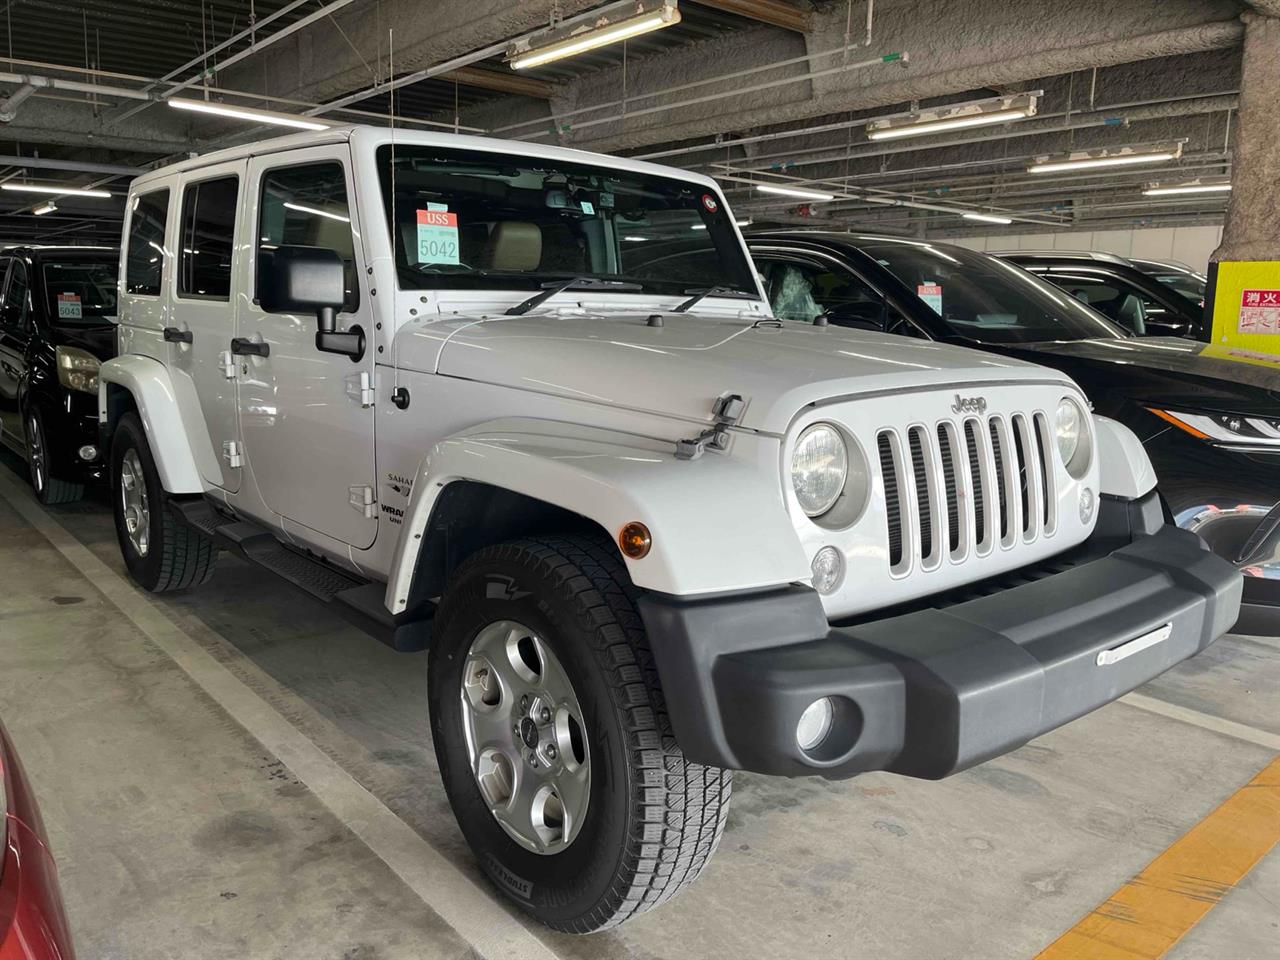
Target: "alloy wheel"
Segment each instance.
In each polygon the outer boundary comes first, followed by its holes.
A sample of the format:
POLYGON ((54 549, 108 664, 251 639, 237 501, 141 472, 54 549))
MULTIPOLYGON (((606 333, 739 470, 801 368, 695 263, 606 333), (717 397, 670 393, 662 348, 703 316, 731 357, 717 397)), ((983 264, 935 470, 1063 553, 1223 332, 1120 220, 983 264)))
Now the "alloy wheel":
POLYGON ((561 852, 572 843, 584 821, 590 797, 590 761, 582 711, 569 677, 542 637, 525 625, 512 621, 497 621, 482 628, 470 645, 462 671, 460 702, 471 770, 490 811, 509 836, 526 849, 544 855, 561 852))
POLYGON ((150 519, 149 503, 142 465, 135 449, 128 449, 121 460, 120 491, 124 522, 129 539, 139 557, 145 557, 149 549, 150 519))

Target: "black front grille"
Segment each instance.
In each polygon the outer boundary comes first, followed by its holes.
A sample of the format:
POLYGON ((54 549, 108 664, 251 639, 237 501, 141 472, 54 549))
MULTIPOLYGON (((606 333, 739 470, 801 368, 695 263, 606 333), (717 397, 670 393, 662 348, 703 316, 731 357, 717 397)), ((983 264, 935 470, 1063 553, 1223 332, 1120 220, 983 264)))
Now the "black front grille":
POLYGON ((889 562, 891 567, 895 567, 901 563, 903 556, 903 536, 899 498, 899 488, 897 474, 890 440, 887 434, 881 433, 878 438, 878 449, 881 471, 884 482, 889 546, 889 562))
POLYGON ((944 424, 939 424, 937 429, 941 461, 943 473, 946 510, 948 521, 949 549, 954 552, 960 549, 960 513, 951 433, 944 424))
POLYGON ((932 527, 932 519, 930 507, 929 486, 924 452, 922 431, 918 428, 913 428, 909 431, 908 438, 914 476, 918 511, 918 522, 922 557, 927 558, 931 557, 933 552, 932 527))

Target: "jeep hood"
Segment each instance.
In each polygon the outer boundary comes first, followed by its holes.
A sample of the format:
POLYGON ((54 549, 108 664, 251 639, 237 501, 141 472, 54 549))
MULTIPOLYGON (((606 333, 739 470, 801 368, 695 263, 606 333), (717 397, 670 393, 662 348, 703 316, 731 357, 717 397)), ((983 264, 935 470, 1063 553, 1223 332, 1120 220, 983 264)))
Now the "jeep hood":
POLYGON ((1032 364, 959 347, 837 327, 749 320, 692 314, 664 314, 662 326, 648 326, 648 313, 607 314, 554 312, 490 319, 451 317, 403 327, 397 342, 397 362, 403 367, 709 423, 713 401, 725 394, 740 394, 747 402, 741 426, 781 434, 798 411, 812 403, 869 392, 967 386, 986 381, 1057 379, 1068 383, 1065 375, 1032 364))

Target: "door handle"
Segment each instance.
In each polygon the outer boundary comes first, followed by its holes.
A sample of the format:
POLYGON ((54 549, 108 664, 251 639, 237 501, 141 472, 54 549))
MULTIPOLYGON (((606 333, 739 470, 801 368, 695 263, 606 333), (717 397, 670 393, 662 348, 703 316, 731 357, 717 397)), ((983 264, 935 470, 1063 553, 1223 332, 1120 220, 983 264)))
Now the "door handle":
POLYGON ((258 342, 245 338, 236 337, 231 340, 231 352, 238 356, 250 355, 262 357, 268 357, 270 352, 269 344, 262 342, 258 342))
POLYGON ((174 343, 184 343, 189 345, 193 343, 193 335, 191 331, 185 331, 175 327, 165 327, 163 331, 164 341, 174 343))

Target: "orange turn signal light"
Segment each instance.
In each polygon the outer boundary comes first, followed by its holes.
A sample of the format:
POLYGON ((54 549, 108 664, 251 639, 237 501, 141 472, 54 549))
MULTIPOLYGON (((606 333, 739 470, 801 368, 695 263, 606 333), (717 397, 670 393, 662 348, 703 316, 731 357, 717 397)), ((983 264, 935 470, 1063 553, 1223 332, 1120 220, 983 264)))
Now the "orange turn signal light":
POLYGON ((624 555, 631 559, 641 559, 649 553, 652 545, 652 539, 649 529, 641 522, 630 522, 621 529, 618 538, 619 547, 624 555))

